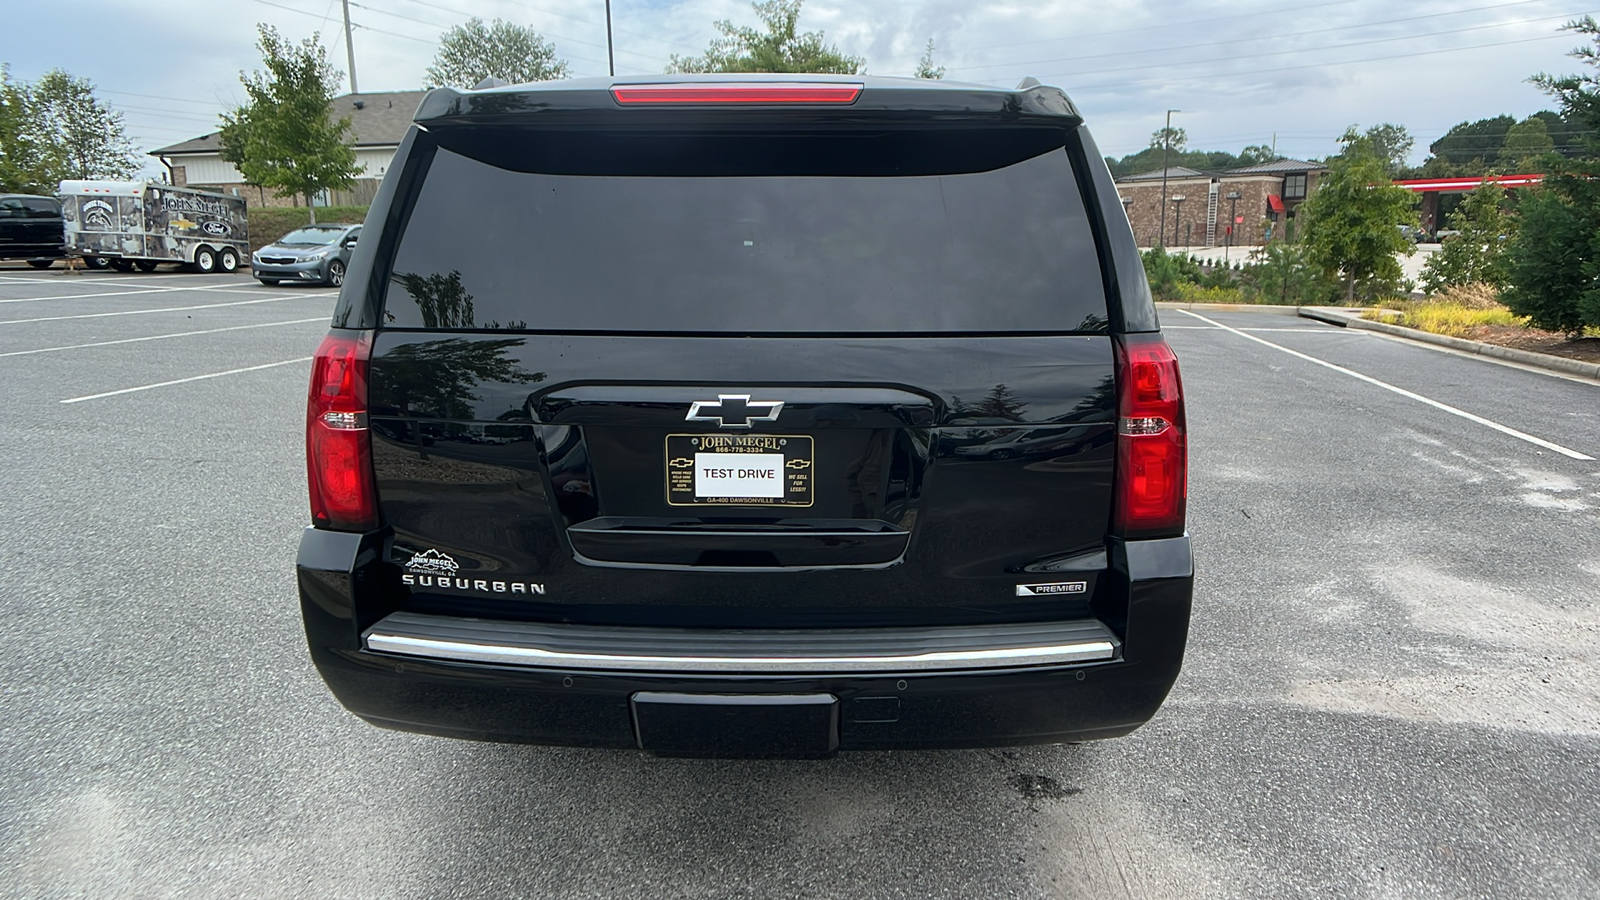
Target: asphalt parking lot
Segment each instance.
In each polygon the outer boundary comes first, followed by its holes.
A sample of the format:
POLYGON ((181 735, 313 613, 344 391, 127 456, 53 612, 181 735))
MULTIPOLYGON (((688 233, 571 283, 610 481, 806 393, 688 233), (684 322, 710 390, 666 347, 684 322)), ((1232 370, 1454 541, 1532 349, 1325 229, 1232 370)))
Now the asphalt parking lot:
POLYGON ((609 752, 473 744, 380 731, 346 715, 321 685, 304 652, 291 569, 305 508, 302 436, 307 365, 334 301, 326 288, 263 288, 244 276, 60 274, 0 268, 0 498, 0 895, 36 897, 1596 897, 1600 879, 1600 386, 1294 318, 1250 313, 1162 313, 1187 381, 1193 450, 1190 524, 1198 560, 1196 613, 1185 673, 1158 718, 1130 738, 1094 744, 998 751, 848 754, 826 762, 686 761, 609 752))

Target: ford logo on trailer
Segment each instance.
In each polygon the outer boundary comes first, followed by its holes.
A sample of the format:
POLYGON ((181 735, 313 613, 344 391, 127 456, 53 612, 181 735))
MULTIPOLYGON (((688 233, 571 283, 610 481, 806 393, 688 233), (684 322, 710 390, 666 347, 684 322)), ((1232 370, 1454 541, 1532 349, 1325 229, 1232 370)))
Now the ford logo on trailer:
POLYGON ((224 236, 230 233, 230 228, 226 223, 219 221, 208 221, 203 224, 202 228, 206 233, 217 236, 224 236))

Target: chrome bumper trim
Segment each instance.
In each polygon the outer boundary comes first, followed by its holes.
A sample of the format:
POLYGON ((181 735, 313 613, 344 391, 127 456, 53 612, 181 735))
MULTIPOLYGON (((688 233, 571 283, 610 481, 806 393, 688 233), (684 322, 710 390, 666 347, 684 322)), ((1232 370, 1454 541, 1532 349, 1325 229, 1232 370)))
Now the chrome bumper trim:
MULTIPOLYGON (((917 629, 910 639, 888 629, 880 646, 868 651, 870 629, 836 632, 840 649, 854 652, 828 652, 830 632, 744 632, 750 646, 742 648, 738 632, 716 632, 710 652, 693 652, 691 633, 662 631, 664 640, 647 650, 637 645, 652 632, 647 629, 576 629, 590 646, 562 648, 558 628, 519 628, 517 623, 498 623, 399 613, 377 624, 364 637, 368 651, 427 659, 546 668, 615 671, 773 675, 920 672, 1073 664, 1113 660, 1119 655, 1119 641, 1099 623, 1064 628, 1073 639, 1039 643, 1045 629, 1012 629, 1010 636, 1030 643, 1025 646, 972 646, 984 637, 986 629, 917 629), (928 643, 945 643, 929 636, 946 630, 966 646, 930 650, 928 643), (595 648, 596 638, 603 643, 608 633, 619 638, 617 650, 595 648), (430 629, 428 620, 438 620, 438 632, 471 631, 479 634, 418 633, 430 629), (787 635, 809 651, 779 647, 787 635), (897 643, 923 645, 902 650, 888 649, 897 643), (507 632, 502 640, 492 633, 498 625, 507 632), (677 643, 679 652, 662 652, 677 643)), ((1004 638, 1007 629, 996 629, 992 638, 1004 638)))

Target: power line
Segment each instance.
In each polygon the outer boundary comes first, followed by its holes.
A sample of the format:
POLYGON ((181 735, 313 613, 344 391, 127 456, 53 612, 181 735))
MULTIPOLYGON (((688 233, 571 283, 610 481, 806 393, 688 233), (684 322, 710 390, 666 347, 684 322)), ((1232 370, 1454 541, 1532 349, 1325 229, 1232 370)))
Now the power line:
MULTIPOLYGON (((1555 19, 1570 19, 1572 15, 1551 16, 1428 32, 1423 32, 1394 37, 1369 39, 1307 48, 1293 48, 1282 50, 1270 50, 1252 54, 1253 58, 1275 55, 1302 54, 1401 41, 1407 41, 1549 21, 1555 19)), ((1140 71, 1150 69, 1147 64, 1075 72, 1073 76, 1104 74, 1126 71, 1140 71)), ((1195 44, 1147 49, 1143 53, 1170 53, 1214 45, 1210 44, 1195 44)), ((1185 65, 1238 61, 1238 56, 1229 56, 1194 60, 1182 60, 1185 65)), ((1056 62, 1074 61, 1071 57, 1053 60, 1040 60, 1007 64, 1011 66, 1041 65, 1056 62)))
POLYGON ((96 87, 96 92, 120 96, 127 96, 203 105, 215 105, 215 101, 204 101, 182 98, 112 90, 96 87))
MULTIPOLYGON (((451 27, 430 22, 390 11, 379 9, 351 0, 350 5, 367 11, 386 15, 435 28, 445 29, 451 27)), ((605 49, 605 45, 569 37, 546 31, 540 30, 541 35, 557 40, 605 49)), ((617 52, 627 53, 647 59, 660 62, 666 62, 664 58, 629 50, 622 49, 617 52)))
MULTIPOLYGON (((1015 63, 1004 63, 949 67, 951 71, 966 71, 1020 65, 1033 65, 1057 62, 1107 58, 1121 56, 1167 52, 1243 43, 1258 43, 1263 39, 1258 36, 1154 49, 1145 48, 1107 53, 1015 63)), ((1368 28, 1524 5, 1544 0, 1517 0, 1511 2, 1418 16, 1358 23, 1277 34, 1271 36, 1276 40, 1362 28, 1368 28)), ((1517 22, 1486 25, 1473 27, 1478 28, 1497 27, 1501 24, 1522 24, 1517 22)), ((1528 21, 1542 21, 1552 18, 1566 18, 1550 16, 1528 21)), ((1455 33, 1446 31, 1421 34, 1417 36, 1440 33, 1455 33)), ((1403 37, 1385 40, 1407 39, 1403 37)))
MULTIPOLYGON (((1193 26, 1211 26, 1218 22, 1267 15, 1280 18, 1286 14, 1330 7, 1350 7, 1350 0, 1327 0, 1316 3, 1286 7, 1267 7, 1239 13, 1175 22, 1163 22, 1135 27, 1018 42, 1009 42, 968 48, 963 52, 969 52, 1065 41, 1193 26)), ((914 59, 917 55, 892 56, 886 59, 914 59)))
MULTIPOLYGON (((1568 35, 1555 34, 1536 37, 1430 50, 1415 50, 1406 53, 1268 69, 1253 69, 1243 72, 1215 73, 1177 79, 1165 78, 1155 78, 1110 84, 1086 86, 1088 90, 1105 90, 1154 84, 1172 85, 1192 81, 1202 77, 1208 79, 1250 77, 1281 72, 1331 68, 1337 66, 1398 59, 1405 59, 1417 56, 1432 55, 1498 47, 1562 38, 1570 39, 1568 35)), ((1060 74, 1040 77, 1053 79, 1074 77, 1060 74)))
MULTIPOLYGON (((601 27, 600 23, 555 10, 524 3, 520 6, 525 8, 569 19, 597 29, 601 27)), ((408 0, 408 2, 457 15, 472 15, 471 13, 424 0, 408 0)), ((670 42, 658 37, 620 29, 613 29, 618 33, 666 44, 670 42)))

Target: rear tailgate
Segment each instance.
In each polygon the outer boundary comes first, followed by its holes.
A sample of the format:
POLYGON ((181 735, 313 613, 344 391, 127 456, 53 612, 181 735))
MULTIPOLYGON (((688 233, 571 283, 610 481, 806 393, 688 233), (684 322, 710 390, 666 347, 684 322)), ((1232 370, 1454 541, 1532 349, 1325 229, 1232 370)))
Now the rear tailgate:
POLYGON ((1115 453, 1114 361, 1097 243, 1068 147, 1073 122, 847 123, 799 116, 776 127, 614 132, 504 126, 436 129, 394 247, 369 377, 375 464, 383 521, 395 531, 389 557, 415 611, 637 625, 748 627, 962 623, 1086 617, 1104 569, 1115 453))

